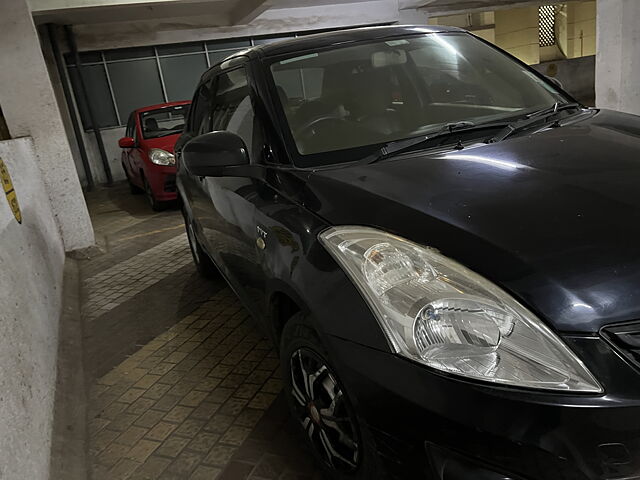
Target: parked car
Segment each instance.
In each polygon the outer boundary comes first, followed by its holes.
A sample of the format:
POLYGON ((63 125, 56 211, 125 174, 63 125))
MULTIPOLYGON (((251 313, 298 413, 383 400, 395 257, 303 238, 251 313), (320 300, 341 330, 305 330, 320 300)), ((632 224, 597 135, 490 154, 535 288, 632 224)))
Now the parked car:
POLYGON ((182 132, 190 102, 186 101, 181 101, 150 106, 137 109, 130 114, 127 124, 125 136, 119 140, 119 145, 122 149, 122 166, 131 189, 132 193, 144 192, 153 210, 162 210, 168 202, 175 201, 177 197, 175 179, 176 171, 174 153, 174 144, 182 132))
POLYGON ((317 459, 332 479, 387 478, 445 480, 583 480, 640 478, 640 280, 640 117, 583 107, 549 80, 491 44, 453 27, 371 27, 309 36, 239 52, 206 72, 199 83, 185 132, 177 143, 179 192, 194 262, 203 274, 219 271, 279 347, 286 396, 317 459))

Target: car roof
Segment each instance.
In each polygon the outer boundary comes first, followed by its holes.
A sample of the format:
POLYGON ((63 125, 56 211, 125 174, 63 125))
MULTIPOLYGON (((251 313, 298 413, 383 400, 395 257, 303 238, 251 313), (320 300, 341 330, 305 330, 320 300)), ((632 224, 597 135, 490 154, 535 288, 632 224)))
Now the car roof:
POLYGON ((136 113, 140 113, 170 107, 189 104, 192 102, 189 100, 185 100, 183 101, 179 101, 157 104, 149 106, 141 107, 135 110, 136 113))
POLYGON ((301 51, 366 40, 379 40, 393 37, 429 33, 456 32, 466 32, 466 30, 457 27, 422 25, 398 25, 394 26, 382 26, 353 28, 306 35, 289 39, 277 41, 272 43, 259 45, 234 53, 212 66, 212 69, 234 58, 242 57, 273 56, 301 51))

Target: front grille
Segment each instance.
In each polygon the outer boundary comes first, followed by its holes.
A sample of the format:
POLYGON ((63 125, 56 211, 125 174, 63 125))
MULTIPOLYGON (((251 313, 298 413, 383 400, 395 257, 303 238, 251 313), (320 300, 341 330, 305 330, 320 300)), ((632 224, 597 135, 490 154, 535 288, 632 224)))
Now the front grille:
POLYGON ((175 175, 168 175, 165 180, 164 189, 165 192, 175 192, 176 190, 176 179, 175 175))
POLYGON ((602 331, 603 336, 628 360, 637 368, 640 369, 640 322, 634 322, 628 324, 606 327, 602 331))

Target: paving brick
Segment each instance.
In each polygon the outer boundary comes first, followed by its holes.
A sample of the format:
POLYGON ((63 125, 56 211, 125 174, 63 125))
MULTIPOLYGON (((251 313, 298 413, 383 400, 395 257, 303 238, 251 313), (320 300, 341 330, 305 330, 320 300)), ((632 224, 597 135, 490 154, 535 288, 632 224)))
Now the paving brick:
POLYGON ((171 388, 170 385, 157 383, 145 391, 143 395, 144 398, 149 398, 157 400, 163 397, 168 391, 171 388))
POLYGON ((203 463, 214 466, 219 466, 224 467, 228 464, 232 457, 236 449, 232 446, 223 445, 217 444, 219 445, 214 446, 206 457, 203 461, 203 463))
POLYGON ((153 410, 149 410, 136 419, 134 423, 135 425, 151 429, 153 427, 164 417, 165 413, 161 411, 153 410))
POLYGON ((204 430, 222 434, 231 426, 235 418, 231 416, 222 414, 220 413, 216 413, 205 426, 204 430))
POLYGON ((203 460, 204 456, 200 454, 183 450, 167 469, 167 471, 181 475, 183 478, 187 478, 195 469, 199 463, 203 460))
POLYGON ((151 454, 160 446, 160 442, 152 441, 143 439, 139 441, 127 452, 126 457, 140 463, 144 463, 151 454))
POLYGON ((211 418, 219 409, 221 405, 216 403, 206 402, 202 402, 191 414, 192 419, 193 418, 207 420, 211 418))
POLYGON ((189 418, 182 422, 179 426, 175 431, 175 434, 184 437, 193 438, 205 425, 207 423, 206 420, 202 420, 191 418, 189 418))
POLYGON ((162 376, 158 375, 147 374, 137 381, 133 386, 135 388, 147 389, 157 382, 161 377, 162 376))
POLYGON ((191 407, 179 406, 175 406, 170 412, 165 415, 164 420, 166 421, 180 423, 187 419, 188 417, 194 409, 191 407))
POLYGON ((189 444, 188 447, 190 450, 202 453, 206 453, 210 451, 213 447, 220 439, 220 435, 218 434, 203 431, 197 434, 189 444))
POLYGON ((189 480, 214 480, 218 478, 222 470, 219 468, 201 465, 195 469, 189 480))
POLYGON ((251 431, 251 429, 247 427, 243 427, 238 425, 233 425, 223 434, 220 440, 221 443, 233 445, 240 446, 249 435, 251 431))
POLYGON ((126 458, 119 461, 109 472, 110 478, 114 480, 127 479, 141 464, 132 460, 126 458))
POLYGON ((190 443, 191 439, 189 438, 180 437, 176 435, 172 435, 166 439, 158 449, 155 454, 159 455, 174 458, 178 456, 185 447, 190 443))
POLYGON ((136 444, 141 438, 147 434, 148 430, 142 427, 135 426, 131 426, 122 433, 117 437, 116 442, 125 445, 132 446, 136 444))
POLYGON ((156 480, 170 464, 171 460, 155 456, 151 456, 140 466, 135 471, 130 478, 132 480, 156 480))
POLYGON ((111 443, 98 455, 97 460, 100 464, 110 468, 119 462, 128 452, 130 448, 128 446, 115 443, 111 443))
POLYGON ((204 399, 209 395, 207 392, 197 391, 198 390, 193 390, 187 394, 179 403, 181 405, 191 407, 196 407, 201 404, 204 399))
POLYGON ((146 438, 152 440, 162 441, 166 439, 177 427, 175 424, 162 421, 157 424, 147 433, 146 438))

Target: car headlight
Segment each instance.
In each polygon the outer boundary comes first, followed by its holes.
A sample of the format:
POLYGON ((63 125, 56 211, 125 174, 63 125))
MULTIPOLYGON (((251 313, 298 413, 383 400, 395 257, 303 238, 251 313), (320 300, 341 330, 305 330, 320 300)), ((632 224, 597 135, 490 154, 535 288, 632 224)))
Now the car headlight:
POLYGON ((319 239, 346 272, 366 299, 396 353, 441 371, 500 384, 549 390, 599 393, 604 390, 581 361, 544 323, 499 287, 435 250, 373 228, 344 226, 331 228, 319 234, 319 239))
POLYGON ((159 165, 163 165, 167 166, 171 165, 175 165, 175 158, 173 154, 164 150, 160 149, 151 149, 149 153, 149 157, 152 163, 159 165))

